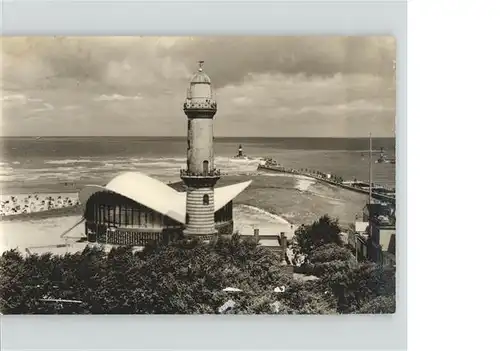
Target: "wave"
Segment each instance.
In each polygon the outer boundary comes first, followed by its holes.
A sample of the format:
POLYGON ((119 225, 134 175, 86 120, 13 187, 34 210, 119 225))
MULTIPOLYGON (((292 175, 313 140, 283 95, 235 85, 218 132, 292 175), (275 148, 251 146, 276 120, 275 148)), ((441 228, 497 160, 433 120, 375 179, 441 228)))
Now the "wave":
MULTIPOLYGON (((86 181, 101 181, 124 171, 138 171, 153 176, 166 177, 175 177, 179 175, 179 170, 186 167, 186 157, 118 157, 113 159, 107 158, 58 159, 44 160, 37 168, 33 168, 36 164, 30 163, 29 168, 21 167, 12 168, 4 166, 0 168, 0 182, 10 186, 14 183, 34 183, 38 186, 60 184, 65 182, 86 181)), ((257 171, 258 162, 244 162, 227 157, 218 156, 214 160, 216 168, 220 169, 223 174, 234 175, 252 174, 257 171)))
POLYGON ((0 175, 10 175, 15 171, 12 168, 0 168, 0 175))
POLYGON ((264 171, 259 174, 264 175, 267 177, 290 177, 298 179, 309 180, 315 181, 315 178, 308 176, 297 174, 288 173, 274 172, 268 172, 264 171))
MULTIPOLYGON (((124 160, 132 162, 154 162, 158 161, 179 162, 186 162, 186 157, 135 157, 131 158, 120 158, 120 160, 124 160)), ((118 162, 122 162, 124 161, 120 161, 118 162)))
POLYGON ((235 206, 235 209, 239 209, 242 214, 249 215, 253 215, 258 218, 261 218, 261 216, 265 216, 266 217, 271 218, 277 222, 277 223, 291 225, 291 223, 283 217, 279 216, 280 215, 273 214, 261 208, 249 205, 243 204, 239 204, 235 206))
POLYGON ((65 159, 61 160, 50 160, 43 162, 46 164, 64 164, 83 163, 90 163, 95 162, 95 160, 85 159, 65 159))
POLYGON ((295 188, 300 191, 304 192, 309 190, 310 187, 314 184, 315 184, 315 181, 311 179, 307 179, 297 178, 295 188))
POLYGON ((161 167, 170 168, 172 167, 180 169, 185 163, 181 163, 181 162, 178 163, 166 161, 156 161, 154 162, 132 162, 131 164, 136 167, 154 167, 152 168, 161 167))
MULTIPOLYGON (((48 160, 44 161, 44 164, 49 165, 66 165, 84 163, 88 163, 93 165, 93 168, 103 165, 107 167, 126 164, 138 167, 181 167, 186 165, 186 157, 134 157, 130 158, 124 157, 118 157, 113 159, 92 159, 88 158, 84 159, 70 159, 48 160)), ((221 168, 225 166, 230 166, 234 168, 241 167, 252 168, 256 169, 261 160, 245 160, 235 159, 231 157, 216 156, 214 160, 216 168, 221 168)))
POLYGON ((16 176, 12 175, 0 175, 0 182, 9 182, 14 181, 18 178, 16 176))

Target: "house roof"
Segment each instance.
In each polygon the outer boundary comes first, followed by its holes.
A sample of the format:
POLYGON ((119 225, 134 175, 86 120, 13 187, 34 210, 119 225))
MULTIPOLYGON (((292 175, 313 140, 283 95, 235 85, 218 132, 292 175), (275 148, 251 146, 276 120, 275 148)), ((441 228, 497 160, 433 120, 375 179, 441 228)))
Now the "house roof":
MULTIPOLYGON (((112 179, 106 186, 94 185, 89 185, 83 188, 79 194, 79 200, 84 206, 90 197, 96 193, 101 192, 112 192, 128 198, 153 210, 169 217, 181 223, 185 223, 186 211, 186 192, 179 192, 161 181, 139 172, 127 172, 119 175, 112 179)), ((246 188, 250 185, 251 181, 244 182, 214 189, 214 210, 217 211, 227 204, 246 188)))

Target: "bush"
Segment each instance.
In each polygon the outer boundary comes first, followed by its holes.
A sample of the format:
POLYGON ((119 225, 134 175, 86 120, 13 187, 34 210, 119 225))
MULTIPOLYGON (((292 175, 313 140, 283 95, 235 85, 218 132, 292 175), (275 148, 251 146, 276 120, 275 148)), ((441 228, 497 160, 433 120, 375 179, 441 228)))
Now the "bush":
POLYGON ((255 306, 242 309, 242 313, 257 310, 258 301, 263 298, 273 299, 272 290, 275 286, 290 285, 291 278, 280 269, 278 256, 253 240, 243 240, 237 235, 230 238, 218 238, 207 244, 194 240, 179 241, 170 246, 147 246, 142 252, 134 253, 130 247, 118 247, 105 254, 102 250, 87 248, 81 253, 56 256, 48 254, 23 257, 16 251, 5 252, 0 259, 1 277, 0 304, 4 313, 103 313, 122 314, 145 313, 216 313, 219 306, 232 296, 221 291, 227 287, 235 287, 244 290, 245 306, 255 306), (62 306, 40 301, 45 298, 77 300, 82 304, 66 304, 62 306))
POLYGON ((396 307, 396 303, 395 296, 378 296, 373 299, 368 301, 357 310, 356 313, 361 314, 390 314, 395 313, 396 307))
POLYGON ((340 246, 342 245, 342 240, 340 235, 341 231, 339 224, 338 219, 333 220, 327 215, 325 215, 310 225, 301 225, 295 232, 295 246, 297 253, 306 255, 307 256, 314 250, 323 245, 330 244, 336 244, 340 246))
POLYGON ((0 309, 6 314, 33 314, 38 313, 77 314, 170 314, 219 313, 218 308, 231 299, 236 302, 236 307, 230 313, 252 314, 273 313, 296 314, 353 313, 386 313, 395 309, 395 268, 383 267, 370 263, 358 263, 348 249, 340 244, 338 221, 324 217, 308 226, 302 226, 296 231, 297 247, 308 255, 303 268, 304 272, 319 277, 317 281, 299 282, 283 271, 277 254, 258 244, 253 238, 243 239, 239 235, 215 238, 207 244, 196 240, 180 240, 168 246, 149 244, 141 251, 134 253, 131 247, 116 247, 106 254, 102 249, 88 247, 80 253, 55 256, 50 254, 23 256, 16 250, 4 252, 0 258, 0 309), (63 299, 79 301, 79 303, 48 303, 42 299, 63 299), (227 287, 242 289, 239 293, 222 292, 227 287), (285 292, 272 292, 276 286, 285 286, 285 292))

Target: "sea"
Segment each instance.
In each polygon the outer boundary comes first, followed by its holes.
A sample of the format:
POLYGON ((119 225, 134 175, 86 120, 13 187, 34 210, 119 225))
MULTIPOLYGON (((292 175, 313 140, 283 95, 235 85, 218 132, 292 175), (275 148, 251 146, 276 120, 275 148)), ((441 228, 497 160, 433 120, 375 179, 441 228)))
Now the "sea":
MULTIPOLYGON (((116 175, 128 171, 142 172, 165 181, 179 181, 179 169, 186 167, 186 137, 2 137, 0 141, 0 186, 3 194, 55 193, 76 192, 83 186, 89 184, 105 184, 116 175)), ((244 161, 232 158, 237 154, 239 145, 243 147, 244 154, 255 159, 267 157, 272 158, 285 167, 316 170, 341 176, 346 180, 369 180, 369 138, 216 138, 214 143, 215 161, 216 167, 225 174, 236 175, 246 175, 257 174, 258 162, 244 161)), ((380 163, 372 166, 373 181, 378 184, 395 187, 395 164, 380 163)), ((388 157, 395 157, 395 138, 373 138, 372 143, 373 151, 372 162, 378 157, 381 148, 388 157)))
MULTIPOLYGON (((215 164, 225 176, 217 183, 221 186, 252 179, 252 185, 236 198, 234 208, 235 230, 244 235, 253 235, 253 228, 259 228, 261 235, 272 235, 283 232, 291 239, 297 225, 314 222, 321 214, 328 214, 346 224, 351 223, 366 203, 366 196, 325 185, 306 177, 277 174, 258 170, 259 158, 270 157, 286 167, 315 170, 342 176, 346 180, 352 179, 367 180, 369 176, 369 139, 271 138, 215 138, 215 164), (244 154, 256 160, 246 161, 233 158, 237 153, 241 144, 244 154)), ((104 185, 115 176, 126 171, 142 172, 165 182, 178 182, 180 169, 186 167, 186 155, 187 143, 185 137, 32 137, 0 138, 0 183, 2 200, 10 195, 43 194, 54 197, 63 193, 75 198, 82 187, 89 184, 104 185)), ((69 216, 11 221, 0 221, 0 252, 13 249, 58 253, 75 252, 84 248, 85 244, 74 243, 59 250, 56 245, 67 244, 60 235, 80 220, 80 215, 69 216)), ((374 182, 382 185, 395 186, 395 164, 374 164, 372 170, 374 182)), ((383 148, 388 157, 394 157, 395 139, 373 139, 373 149, 383 148)), ((72 230, 72 237, 84 236, 84 228, 81 224, 72 230)))

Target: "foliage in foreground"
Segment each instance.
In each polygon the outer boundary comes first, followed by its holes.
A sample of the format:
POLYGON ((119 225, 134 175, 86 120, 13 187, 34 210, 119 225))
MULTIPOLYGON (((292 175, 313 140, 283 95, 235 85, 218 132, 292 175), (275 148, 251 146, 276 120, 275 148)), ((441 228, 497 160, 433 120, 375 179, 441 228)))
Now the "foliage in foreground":
POLYGON ((305 282, 295 280, 280 267, 277 255, 256 243, 252 238, 244 239, 236 235, 230 238, 219 238, 205 244, 195 240, 178 242, 168 246, 148 245, 140 252, 133 252, 131 247, 117 247, 107 254, 100 249, 87 247, 83 252, 61 256, 51 254, 23 256, 17 251, 6 251, 0 258, 0 307, 4 314, 64 313, 123 314, 169 314, 218 313, 218 308, 230 299, 237 303, 231 313, 246 314, 280 313, 295 314, 366 313, 389 313, 394 311, 394 272, 370 263, 357 263, 348 250, 340 245, 325 225, 337 225, 326 217, 323 222, 300 232, 301 241, 308 251, 307 267, 319 280, 305 282), (40 300, 53 298, 81 301, 81 303, 55 303, 40 300), (242 289, 240 293, 230 293, 221 291, 228 287, 242 289), (285 286, 285 292, 274 292, 274 287, 285 286), (322 235, 328 239, 317 239, 322 235))
POLYGON ((338 313, 395 313, 395 306, 396 276, 395 267, 378 265, 372 262, 357 262, 350 248, 341 241, 341 230, 338 220, 334 220, 325 215, 310 225, 303 225, 296 230, 293 247, 296 254, 305 255, 305 261, 301 268, 301 272, 321 278, 316 282, 318 286, 336 301, 336 308, 338 313))

